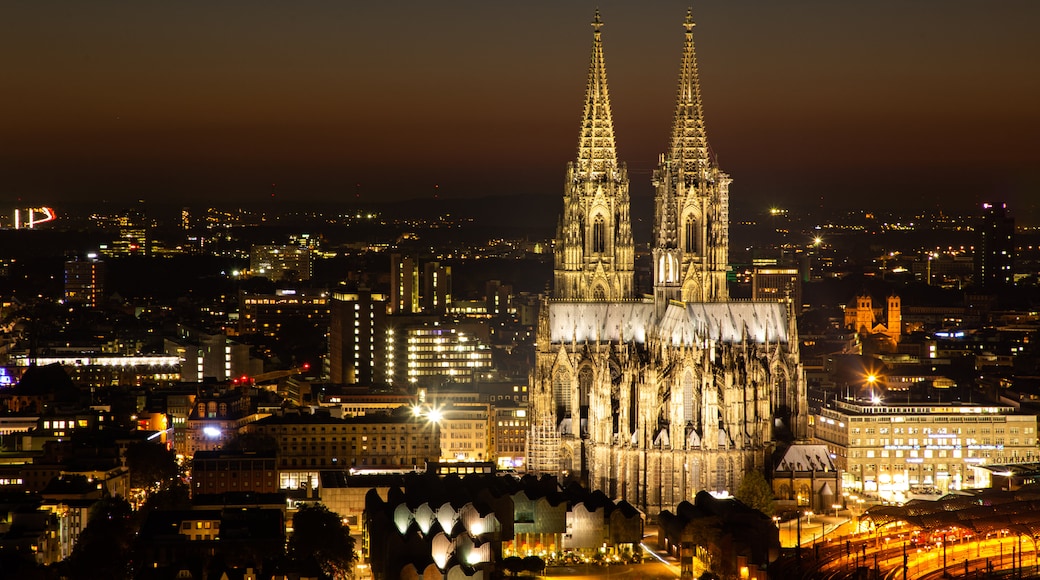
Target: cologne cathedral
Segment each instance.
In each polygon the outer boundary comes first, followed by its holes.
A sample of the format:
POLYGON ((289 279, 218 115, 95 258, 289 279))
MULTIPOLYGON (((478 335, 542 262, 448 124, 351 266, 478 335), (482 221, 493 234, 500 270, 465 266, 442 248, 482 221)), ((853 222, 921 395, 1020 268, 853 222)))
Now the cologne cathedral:
POLYGON ((653 293, 635 294, 635 242, 631 226, 629 180, 625 164, 617 159, 602 41, 599 13, 593 21, 593 46, 576 159, 567 166, 563 205, 555 241, 553 291, 540 313, 535 364, 531 378, 532 410, 527 471, 576 479, 617 499, 624 499, 653 517, 702 491, 733 493, 749 470, 765 471, 770 455, 781 442, 805 436, 806 394, 791 304, 729 300, 727 289, 729 176, 719 169, 707 143, 694 48, 692 15, 687 13, 674 123, 668 147, 651 179, 655 192, 654 227, 651 241, 653 293))

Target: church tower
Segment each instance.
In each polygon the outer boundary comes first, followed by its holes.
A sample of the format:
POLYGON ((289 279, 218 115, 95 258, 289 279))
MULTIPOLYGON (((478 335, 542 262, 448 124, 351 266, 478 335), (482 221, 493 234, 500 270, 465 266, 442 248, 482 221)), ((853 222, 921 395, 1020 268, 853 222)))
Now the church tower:
POLYGON ((632 299, 634 294, 634 247, 630 219, 629 182, 625 165, 618 162, 617 158, 601 36, 602 22, 597 9, 593 23, 594 35, 590 67, 576 160, 567 164, 563 211, 556 233, 554 264, 554 298, 567 300, 617 301, 632 299))
POLYGON ((710 153, 704 122, 693 37, 694 20, 689 10, 684 21, 685 36, 673 129, 668 151, 660 157, 659 166, 654 173, 655 200, 654 281, 655 299, 659 305, 673 299, 680 299, 687 302, 711 302, 727 300, 728 234, 729 176, 721 171, 710 153))

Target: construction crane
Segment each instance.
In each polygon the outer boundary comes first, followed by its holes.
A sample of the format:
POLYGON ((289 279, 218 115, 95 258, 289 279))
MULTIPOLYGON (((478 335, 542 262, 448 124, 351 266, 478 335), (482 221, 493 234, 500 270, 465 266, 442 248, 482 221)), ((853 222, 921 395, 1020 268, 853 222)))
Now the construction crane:
POLYGON ((253 376, 243 375, 243 376, 232 380, 232 384, 259 384, 280 379, 291 376, 304 373, 310 370, 310 363, 303 363, 302 365, 293 368, 262 373, 253 376))

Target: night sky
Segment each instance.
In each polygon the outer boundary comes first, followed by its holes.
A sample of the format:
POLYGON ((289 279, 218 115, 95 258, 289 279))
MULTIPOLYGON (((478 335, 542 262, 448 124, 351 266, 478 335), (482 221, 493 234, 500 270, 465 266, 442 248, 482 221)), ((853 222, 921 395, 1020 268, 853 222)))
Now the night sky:
MULTIPOLYGON (((53 204, 93 200, 200 201, 249 202, 275 197, 286 200, 371 200, 516 194, 561 195, 565 164, 575 156, 592 35, 589 23, 597 5, 604 21, 604 44, 620 158, 629 164, 633 195, 650 195, 649 176, 668 140, 681 53, 682 22, 688 2, 555 1, 487 2, 262 1, 236 2, 73 0, 6 3, 0 29, 0 204, 53 204)), ((967 208, 980 200, 1007 200, 1016 216, 1040 216, 1040 1, 983 2, 950 0, 766 2, 703 0, 694 4, 695 35, 709 139, 721 165, 735 180, 730 191, 735 204, 783 204, 967 208)))

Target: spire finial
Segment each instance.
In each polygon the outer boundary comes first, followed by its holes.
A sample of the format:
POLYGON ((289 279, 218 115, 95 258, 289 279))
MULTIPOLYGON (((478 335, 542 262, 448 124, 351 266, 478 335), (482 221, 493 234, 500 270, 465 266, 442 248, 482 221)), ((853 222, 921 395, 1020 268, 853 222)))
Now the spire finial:
POLYGON ((691 34, 693 28, 695 24, 692 13, 692 8, 688 8, 685 20, 684 21, 684 26, 687 34, 691 34))
POLYGON ((600 33, 603 23, 600 16, 600 12, 598 8, 596 8, 593 21, 592 21, 591 25, 596 33, 600 33))

